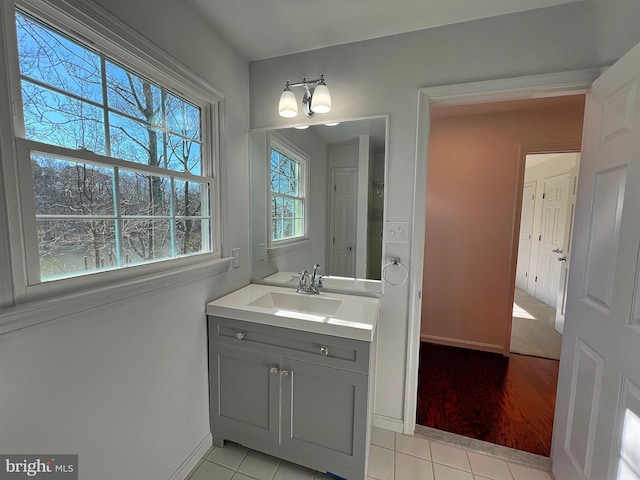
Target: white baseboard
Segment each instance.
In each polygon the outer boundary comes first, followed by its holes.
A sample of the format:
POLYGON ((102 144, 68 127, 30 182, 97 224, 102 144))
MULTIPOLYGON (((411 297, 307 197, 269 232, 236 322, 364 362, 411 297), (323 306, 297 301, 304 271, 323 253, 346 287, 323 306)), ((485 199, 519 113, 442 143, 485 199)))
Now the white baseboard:
POLYGON ((458 339, 422 334, 420 336, 421 341, 424 341, 437 344, 456 347, 467 348, 484 351, 503 354, 504 352, 504 345, 499 345, 491 344, 458 339))
POLYGON ((212 436, 209 432, 206 437, 201 441, 178 468, 170 478, 169 480, 185 480, 198 463, 211 447, 212 445, 212 436))
POLYGON ((384 429, 400 433, 403 433, 404 424, 402 420, 394 418, 376 414, 374 414, 373 419, 373 426, 384 429))

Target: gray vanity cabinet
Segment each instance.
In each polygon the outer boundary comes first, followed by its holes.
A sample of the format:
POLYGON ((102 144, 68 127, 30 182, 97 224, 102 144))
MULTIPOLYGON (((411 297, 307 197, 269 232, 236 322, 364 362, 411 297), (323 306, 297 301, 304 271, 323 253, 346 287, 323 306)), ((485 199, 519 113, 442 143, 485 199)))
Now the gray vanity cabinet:
POLYGON ((211 428, 215 445, 221 446, 225 440, 231 440, 252 448, 322 472, 328 472, 350 480, 364 480, 367 433, 369 379, 368 371, 370 344, 365 342, 217 317, 209 317, 210 358, 211 428))

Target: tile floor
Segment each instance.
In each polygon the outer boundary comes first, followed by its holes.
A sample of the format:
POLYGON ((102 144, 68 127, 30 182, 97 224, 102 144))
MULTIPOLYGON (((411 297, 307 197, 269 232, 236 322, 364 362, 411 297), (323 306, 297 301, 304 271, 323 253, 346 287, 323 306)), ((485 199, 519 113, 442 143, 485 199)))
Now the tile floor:
MULTIPOLYGON (((368 476, 368 480, 554 480, 550 473, 506 461, 498 458, 451 445, 416 437, 410 437, 374 427, 371 449, 368 476)), ((187 480, 335 480, 328 476, 246 448, 239 445, 227 442, 224 448, 212 448, 189 476, 187 480)))

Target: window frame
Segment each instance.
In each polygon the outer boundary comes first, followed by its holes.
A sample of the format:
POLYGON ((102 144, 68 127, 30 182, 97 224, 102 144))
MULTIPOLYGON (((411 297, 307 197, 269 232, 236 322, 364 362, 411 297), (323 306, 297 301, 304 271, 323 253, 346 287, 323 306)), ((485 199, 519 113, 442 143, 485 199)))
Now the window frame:
POLYGON ((7 226, 20 226, 9 229, 12 267, 13 304, 66 292, 100 287, 117 282, 135 281, 142 277, 163 275, 173 269, 195 268, 208 263, 213 274, 228 270, 228 261, 222 258, 222 235, 220 169, 223 153, 224 95, 213 86, 99 6, 80 0, 62 0, 54 5, 42 0, 19 0, 14 2, 3 2, 0 7, 5 35, 0 40, 0 63, 6 64, 9 83, 7 90, 0 95, 9 95, 13 116, 10 128, 0 125, 0 147, 12 143, 12 161, 5 162, 5 185, 9 202, 7 226), (148 79, 200 108, 201 120, 201 176, 122 160, 126 170, 141 171, 176 178, 191 176, 196 182, 209 184, 209 233, 211 251, 163 259, 101 271, 92 271, 73 276, 42 281, 39 272, 38 240, 34 234, 36 226, 35 207, 31 174, 30 150, 76 161, 114 166, 120 160, 81 150, 72 150, 31 140, 25 138, 15 15, 17 10, 23 11, 92 49, 97 50, 135 73, 148 79))
POLYGON ((269 250, 276 251, 277 249, 302 243, 309 240, 309 180, 310 156, 303 150, 281 135, 275 132, 269 132, 267 150, 267 176, 266 180, 267 196, 267 241, 269 250), (299 183, 302 195, 296 198, 302 199, 303 205, 303 215, 304 231, 303 235, 282 239, 273 240, 272 235, 273 221, 272 210, 273 194, 270 181, 271 173, 271 154, 272 150, 276 150, 282 154, 295 161, 301 165, 301 171, 299 183))

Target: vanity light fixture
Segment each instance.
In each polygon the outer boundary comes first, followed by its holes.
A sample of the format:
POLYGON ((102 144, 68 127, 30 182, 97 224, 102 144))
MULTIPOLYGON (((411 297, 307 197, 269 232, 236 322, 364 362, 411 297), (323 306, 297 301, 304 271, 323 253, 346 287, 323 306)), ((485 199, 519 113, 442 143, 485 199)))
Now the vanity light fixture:
POLYGON ((298 115, 298 109, 295 95, 291 89, 297 87, 303 87, 305 90, 302 101, 303 109, 306 115, 310 117, 317 113, 328 113, 331 109, 331 99, 329 91, 325 83, 324 76, 320 74, 320 78, 315 80, 307 80, 305 76, 301 82, 291 83, 287 80, 285 88, 281 95, 279 103, 279 115, 286 118, 292 118, 298 115))
POLYGON ((300 126, 296 126, 293 128, 297 129, 302 130, 309 128, 309 125, 301 125, 300 126))
POLYGON ((340 122, 329 122, 331 123, 326 123, 323 125, 330 127, 336 126, 340 124, 340 122))

